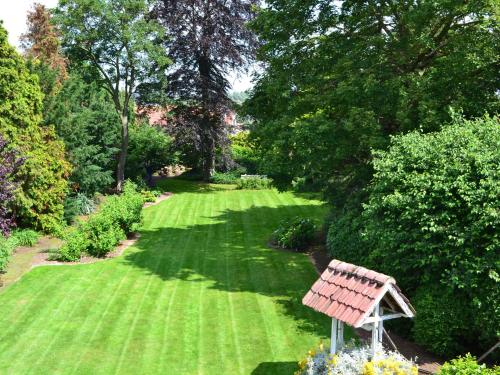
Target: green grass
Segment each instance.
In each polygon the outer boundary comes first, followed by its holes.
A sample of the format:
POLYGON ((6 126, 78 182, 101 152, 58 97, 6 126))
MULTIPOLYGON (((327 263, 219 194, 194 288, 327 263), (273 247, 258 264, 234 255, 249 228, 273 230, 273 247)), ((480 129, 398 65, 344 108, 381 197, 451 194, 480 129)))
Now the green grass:
POLYGON ((145 210, 145 220, 140 240, 119 258, 88 265, 45 267, 36 268, 0 293, 0 374, 291 374, 296 367, 296 363, 310 348, 329 335, 330 319, 302 306, 301 299, 318 275, 305 255, 267 249, 266 243, 272 231, 283 218, 299 215, 321 218, 326 210, 320 202, 270 190, 248 191, 175 180, 166 182, 166 189, 176 193, 172 198, 145 210))

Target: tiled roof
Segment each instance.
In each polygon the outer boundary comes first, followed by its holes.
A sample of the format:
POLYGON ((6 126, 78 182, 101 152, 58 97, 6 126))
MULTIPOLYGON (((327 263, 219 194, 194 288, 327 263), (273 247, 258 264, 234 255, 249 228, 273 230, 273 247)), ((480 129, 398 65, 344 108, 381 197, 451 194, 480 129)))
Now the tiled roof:
POLYGON ((327 268, 303 298, 303 304, 354 327, 359 327, 371 313, 378 302, 382 300, 388 291, 395 294, 395 299, 387 295, 388 302, 394 309, 412 315, 414 310, 396 285, 394 278, 362 267, 336 260, 332 260, 327 268))

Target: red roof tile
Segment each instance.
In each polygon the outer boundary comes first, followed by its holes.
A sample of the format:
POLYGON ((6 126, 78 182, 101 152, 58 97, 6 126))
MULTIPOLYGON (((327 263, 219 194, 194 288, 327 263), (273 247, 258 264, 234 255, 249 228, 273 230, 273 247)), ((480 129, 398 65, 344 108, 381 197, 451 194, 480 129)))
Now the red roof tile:
POLYGON ((361 326, 363 322, 370 314, 376 305, 387 291, 388 284, 391 284, 396 292, 401 296, 404 302, 409 305, 409 309, 414 310, 396 285, 395 281, 392 277, 358 266, 336 260, 332 260, 327 268, 320 277, 313 285, 309 291, 302 300, 303 304, 352 326, 357 327, 361 326))

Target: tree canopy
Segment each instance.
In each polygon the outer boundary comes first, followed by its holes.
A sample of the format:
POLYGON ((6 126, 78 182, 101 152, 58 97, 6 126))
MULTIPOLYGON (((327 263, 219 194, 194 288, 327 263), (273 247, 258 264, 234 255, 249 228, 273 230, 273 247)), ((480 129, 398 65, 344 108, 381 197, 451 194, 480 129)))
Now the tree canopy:
POLYGON ((92 79, 109 92, 121 123, 121 144, 117 167, 117 190, 121 191, 123 183, 128 144, 131 100, 141 87, 156 88, 164 88, 166 69, 170 62, 160 42, 162 35, 162 28, 149 15, 149 1, 142 0, 61 0, 55 12, 55 19, 61 30, 64 50, 73 63, 93 69, 92 79))
POLYGON ((321 1, 270 0, 259 12, 252 26, 263 41, 258 56, 266 69, 259 79, 246 108, 256 120, 254 133, 267 166, 266 172, 282 183, 289 184, 293 177, 304 177, 315 182, 338 203, 367 184, 371 176, 370 149, 387 147, 389 136, 415 129, 430 131, 439 129, 441 124, 450 120, 449 108, 461 109, 467 118, 498 111, 499 63, 497 56, 500 42, 495 13, 495 4, 491 1, 460 2, 454 1, 402 1, 398 2, 360 1, 325 2, 321 1))
POLYGON ((230 105, 228 95, 229 83, 227 79, 228 72, 240 70, 253 58, 256 42, 255 35, 246 27, 246 23, 253 18, 258 0, 232 0, 228 1, 218 0, 213 1, 193 0, 183 1, 163 0, 157 2, 154 13, 166 30, 165 47, 174 63, 170 72, 168 91, 173 98, 187 102, 189 115, 182 114, 177 126, 187 126, 195 128, 199 143, 204 177, 208 181, 215 168, 215 149, 226 147, 228 142, 224 129, 223 117, 230 105))

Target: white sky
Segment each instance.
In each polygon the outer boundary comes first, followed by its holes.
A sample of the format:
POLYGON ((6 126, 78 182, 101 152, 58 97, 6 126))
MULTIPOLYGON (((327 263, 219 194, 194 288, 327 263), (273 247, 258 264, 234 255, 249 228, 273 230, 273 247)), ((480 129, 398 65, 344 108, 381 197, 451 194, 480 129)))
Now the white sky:
MULTIPOLYGON (((27 12, 33 5, 36 2, 40 3, 50 8, 57 5, 58 0, 0 0, 0 18, 3 22, 3 25, 7 30, 9 34, 9 42, 14 46, 19 47, 19 36, 24 33, 26 29, 26 16, 27 12)), ((229 78, 234 91, 244 91, 252 87, 251 79, 249 75, 245 74, 235 75, 237 74, 230 74, 229 78)))

